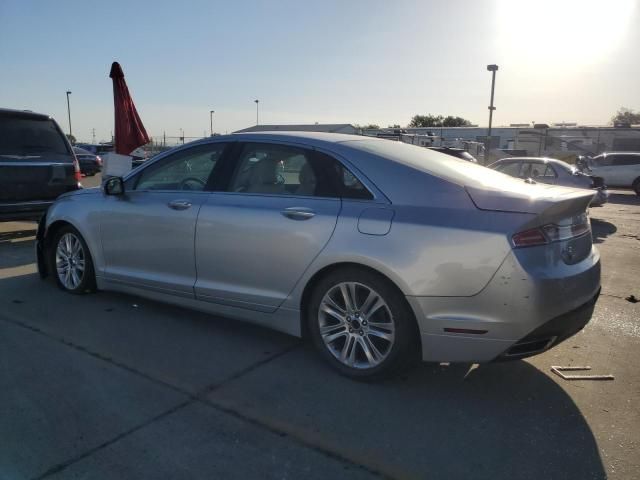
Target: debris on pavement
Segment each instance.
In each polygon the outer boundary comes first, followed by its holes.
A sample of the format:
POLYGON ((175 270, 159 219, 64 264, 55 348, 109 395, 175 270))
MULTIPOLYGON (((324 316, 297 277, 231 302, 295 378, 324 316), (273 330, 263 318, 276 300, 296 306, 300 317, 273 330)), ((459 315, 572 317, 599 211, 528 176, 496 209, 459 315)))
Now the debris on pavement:
POLYGON ((566 380, 614 380, 614 376, 610 374, 604 375, 567 375, 562 372, 567 371, 586 371, 591 370, 591 366, 551 366, 551 371, 566 380))

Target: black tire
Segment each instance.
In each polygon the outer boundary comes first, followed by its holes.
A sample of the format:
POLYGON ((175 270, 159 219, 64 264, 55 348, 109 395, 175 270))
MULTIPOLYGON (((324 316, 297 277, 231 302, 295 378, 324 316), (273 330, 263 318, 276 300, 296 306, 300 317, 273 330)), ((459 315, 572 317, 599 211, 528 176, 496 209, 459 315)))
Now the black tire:
POLYGON ((636 194, 636 195, 640 196, 640 178, 638 178, 633 182, 632 187, 636 194))
MULTIPOLYGON (((414 315, 403 294, 386 278, 365 268, 351 267, 346 267, 334 271, 323 277, 315 286, 310 298, 306 314, 310 335, 316 348, 331 366, 344 375, 354 379, 371 381, 385 378, 398 373, 406 369, 419 359, 419 334, 414 315), (366 368, 357 368, 346 364, 339 360, 325 343, 320 332, 320 320, 319 311, 321 303, 326 294, 334 288, 343 283, 357 283, 364 293, 368 287, 384 300, 390 312, 395 328, 393 343, 387 351, 386 357, 377 365, 366 368)), ((364 356, 363 348, 358 346, 360 355, 364 356)))
POLYGON ((48 265, 48 269, 60 289, 73 294, 82 294, 94 292, 96 288, 95 271, 90 251, 83 237, 75 228, 70 225, 66 225, 56 230, 50 243, 47 251, 48 265), (84 272, 81 277, 79 282, 75 288, 70 288, 63 283, 59 275, 56 263, 57 249, 61 239, 68 234, 73 235, 80 243, 84 261, 84 272))

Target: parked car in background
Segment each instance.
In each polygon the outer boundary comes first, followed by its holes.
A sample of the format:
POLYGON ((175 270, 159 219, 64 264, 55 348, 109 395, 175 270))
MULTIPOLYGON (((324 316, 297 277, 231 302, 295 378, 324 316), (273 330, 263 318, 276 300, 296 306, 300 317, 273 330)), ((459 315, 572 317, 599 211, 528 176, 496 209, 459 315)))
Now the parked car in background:
POLYGON ((81 172, 82 175, 92 176, 98 173, 102 170, 102 161, 101 157, 90 152, 84 149, 74 145, 73 150, 75 155, 78 160, 81 172))
POLYGON ((95 155, 102 156, 114 150, 113 145, 109 143, 103 144, 94 144, 80 143, 76 143, 75 146, 83 149, 95 155))
POLYGON ((121 291, 255 323, 298 336, 308 333, 325 360, 346 376, 373 378, 392 373, 417 357, 430 361, 473 362, 522 358, 545 351, 580 330, 588 322, 600 290, 600 260, 592 241, 587 211, 593 192, 554 185, 531 185, 478 165, 456 161, 421 147, 374 138, 325 133, 289 132, 236 134, 209 138, 162 153, 125 177, 111 177, 103 187, 63 195, 40 223, 37 235, 38 268, 42 276, 51 275, 64 291, 79 294, 98 289, 121 291))
POLYGON ((535 157, 511 157, 496 161, 488 167, 517 178, 525 179, 529 178, 537 182, 555 185, 595 190, 595 195, 590 206, 601 206, 608 201, 609 192, 602 178, 581 172, 575 167, 558 159, 535 157))
POLYGON ((79 189, 80 173, 79 166, 69 142, 55 121, 47 115, 25 111, 0 109, 0 220, 33 219, 39 218, 60 194, 79 189))
POLYGON ((478 163, 477 159, 467 151, 463 149, 459 148, 441 147, 426 147, 430 150, 436 151, 464 160, 474 163, 478 163))
POLYGON ((606 184, 613 187, 632 188, 636 194, 640 196, 640 152, 608 152, 592 157, 581 157, 579 162, 584 172, 590 174, 603 178, 606 184))

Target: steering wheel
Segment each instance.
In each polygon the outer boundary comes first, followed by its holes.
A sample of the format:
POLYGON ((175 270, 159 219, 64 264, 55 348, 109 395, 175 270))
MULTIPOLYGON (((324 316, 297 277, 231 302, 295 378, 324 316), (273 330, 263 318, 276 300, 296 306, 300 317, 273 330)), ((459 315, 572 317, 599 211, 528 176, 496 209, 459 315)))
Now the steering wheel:
POLYGON ((205 186, 205 182, 197 177, 187 177, 179 182, 179 190, 203 190, 205 186))

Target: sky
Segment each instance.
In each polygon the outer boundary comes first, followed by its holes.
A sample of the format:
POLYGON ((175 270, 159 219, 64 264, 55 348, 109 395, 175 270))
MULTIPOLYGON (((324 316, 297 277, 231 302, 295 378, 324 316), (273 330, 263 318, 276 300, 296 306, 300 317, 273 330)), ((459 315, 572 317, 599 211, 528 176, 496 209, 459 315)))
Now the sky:
POLYGON ((214 132, 227 133, 256 124, 256 99, 260 99, 259 123, 346 123, 406 126, 414 114, 458 115, 484 127, 487 123, 491 76, 485 65, 497 63, 494 126, 524 123, 578 122, 591 125, 606 124, 620 106, 640 110, 640 0, 487 0, 395 1, 359 0, 184 1, 0 0, 0 107, 26 109, 49 114, 68 132, 66 90, 71 90, 72 133, 80 140, 91 141, 94 128, 97 141, 110 140, 113 127, 113 91, 108 74, 112 60, 120 62, 140 116, 150 135, 200 137, 209 133, 210 110, 214 110, 214 132))

